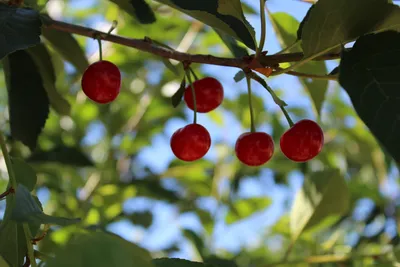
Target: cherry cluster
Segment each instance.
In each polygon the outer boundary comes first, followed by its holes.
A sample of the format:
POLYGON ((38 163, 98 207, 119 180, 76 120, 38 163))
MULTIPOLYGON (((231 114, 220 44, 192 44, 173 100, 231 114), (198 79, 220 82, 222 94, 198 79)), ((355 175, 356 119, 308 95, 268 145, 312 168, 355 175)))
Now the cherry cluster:
MULTIPOLYGON (((292 127, 283 134, 280 140, 280 144, 281 150, 286 157, 296 162, 305 162, 317 156, 322 149, 324 141, 324 135, 322 130, 318 124, 312 120, 304 119, 292 125, 292 127)), ((175 156, 181 160, 190 162, 204 157, 210 148, 211 144, 211 138, 209 133, 205 127, 197 123, 193 123, 179 129, 172 135, 170 145, 175 156)), ((272 138, 268 133, 252 131, 241 134, 236 141, 235 152, 238 159, 243 163, 249 166, 261 166, 270 160, 274 153, 274 143, 272 138)), ((194 101, 197 105, 197 112, 202 113, 206 113, 212 111, 221 105, 224 97, 224 92, 223 87, 219 81, 214 78, 208 77, 194 81, 192 89, 189 85, 185 90, 184 99, 188 108, 194 111, 194 101)))
MULTIPOLYGON (((319 154, 322 149, 324 141, 323 131, 317 123, 308 119, 304 119, 292 125, 292 127, 283 134, 280 140, 280 146, 281 150, 286 157, 296 162, 304 162, 310 160, 319 154)), ((88 98, 98 103, 104 104, 109 103, 115 100, 119 94, 121 83, 121 74, 117 66, 108 61, 101 60, 90 65, 85 72, 81 82, 83 91, 88 98)), ((205 156, 209 150, 211 145, 211 138, 207 128, 195 122, 179 129, 172 135, 170 142, 171 149, 175 156, 181 160, 190 162, 197 160, 205 156)), ((211 77, 207 77, 195 81, 185 88, 184 96, 184 100, 188 108, 199 113, 208 113, 220 106, 224 98, 224 90, 222 84, 216 79, 211 77)), ((249 166, 259 166, 264 164, 270 160, 274 153, 274 143, 272 138, 268 133, 253 131, 241 134, 236 141, 235 152, 238 159, 243 163, 249 166)))

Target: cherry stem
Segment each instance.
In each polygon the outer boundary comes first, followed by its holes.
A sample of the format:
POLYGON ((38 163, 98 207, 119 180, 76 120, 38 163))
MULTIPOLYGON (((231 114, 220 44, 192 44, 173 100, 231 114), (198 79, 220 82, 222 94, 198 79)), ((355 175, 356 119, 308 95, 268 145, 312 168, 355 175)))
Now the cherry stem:
POLYGON ((194 116, 193 123, 196 124, 197 122, 197 103, 195 91, 192 81, 191 77, 191 73, 190 73, 189 69, 186 69, 186 75, 188 78, 188 79, 191 89, 193 97, 194 112, 194 116))
POLYGON ((102 40, 99 38, 97 38, 98 43, 99 47, 99 55, 100 61, 102 61, 102 57, 103 59, 102 54, 102 40))
POLYGON ((191 72, 195 79, 195 80, 199 80, 198 77, 192 68, 189 67, 190 72, 191 72))
POLYGON ((281 107, 281 109, 283 113, 286 118, 286 119, 288 122, 290 127, 293 127, 294 124, 291 118, 290 117, 290 116, 287 111, 284 107, 281 107))
POLYGON ((256 58, 258 58, 262 52, 266 39, 266 25, 265 6, 265 1, 267 0, 259 0, 260 2, 260 9, 261 27, 261 37, 259 45, 256 52, 256 58))
POLYGON ((249 104, 250 111, 251 127, 251 131, 253 134, 256 130, 255 127, 254 118, 254 114, 252 102, 252 94, 251 83, 251 79, 247 74, 246 78, 248 90, 248 94, 249 104))

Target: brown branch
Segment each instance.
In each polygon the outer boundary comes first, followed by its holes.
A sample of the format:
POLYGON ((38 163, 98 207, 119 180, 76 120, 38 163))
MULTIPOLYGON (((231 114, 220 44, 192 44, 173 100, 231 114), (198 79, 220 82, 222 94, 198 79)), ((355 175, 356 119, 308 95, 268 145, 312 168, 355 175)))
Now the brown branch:
MULTIPOLYGON (((182 62, 190 62, 203 64, 207 64, 231 67, 235 67, 243 69, 247 67, 251 61, 251 57, 237 58, 229 58, 217 57, 210 55, 192 54, 184 53, 162 47, 152 43, 152 40, 148 38, 142 39, 136 39, 119 36, 95 30, 91 28, 54 20, 43 16, 44 27, 60 31, 92 38, 99 38, 103 40, 130 47, 162 57, 176 60, 182 62)), ((280 63, 301 61, 304 57, 304 53, 286 53, 288 54, 270 55, 262 55, 259 60, 263 66, 275 66, 280 63)), ((340 58, 340 53, 334 54, 327 54, 317 58, 314 60, 330 60, 340 58)))

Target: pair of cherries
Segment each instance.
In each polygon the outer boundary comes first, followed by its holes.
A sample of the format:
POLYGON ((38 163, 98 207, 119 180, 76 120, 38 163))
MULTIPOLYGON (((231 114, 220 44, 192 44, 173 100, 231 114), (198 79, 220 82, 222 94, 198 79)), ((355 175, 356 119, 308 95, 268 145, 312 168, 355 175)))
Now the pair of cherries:
MULTIPOLYGON (((280 144, 281 150, 286 157, 296 162, 304 162, 310 160, 319 154, 322 149, 324 141, 323 131, 318 124, 310 120, 301 120, 295 124, 283 134, 280 140, 280 144)), ((172 135, 170 144, 172 150, 176 157, 184 161, 195 161, 205 156, 211 145, 211 138, 209 133, 206 128, 199 124, 191 124, 179 129, 172 135)), ((259 166, 264 164, 270 160, 274 153, 274 143, 272 137, 266 133, 262 132, 249 132, 241 134, 236 142, 235 151, 237 158, 243 163, 249 166, 259 166)), ((213 78, 209 77, 195 81, 193 85, 196 97, 196 104, 198 113, 206 113, 215 109, 222 103, 224 95, 223 88, 219 81, 213 78)), ((188 107, 194 111, 194 104, 192 91, 189 85, 185 90, 184 99, 188 107)))

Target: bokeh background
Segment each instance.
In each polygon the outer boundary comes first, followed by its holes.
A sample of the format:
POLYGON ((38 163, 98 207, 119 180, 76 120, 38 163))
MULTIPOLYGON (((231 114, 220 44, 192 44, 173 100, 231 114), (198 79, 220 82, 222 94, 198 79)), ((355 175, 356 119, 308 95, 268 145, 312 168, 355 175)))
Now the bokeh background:
MULTIPOLYGON (((273 135, 276 145, 275 157, 261 168, 249 168, 240 164, 233 153, 236 138, 250 128, 246 81, 236 83, 233 79, 238 69, 217 66, 193 65, 199 77, 212 76, 220 80, 225 89, 225 100, 220 108, 208 114, 198 114, 198 121, 210 131, 212 138, 212 147, 204 159, 191 163, 185 163, 175 159, 169 147, 169 140, 174 131, 192 121, 193 113, 182 104, 176 109, 172 107, 170 98, 178 88, 182 76, 178 77, 166 67, 160 58, 123 46, 103 42, 104 58, 119 66, 123 74, 122 92, 117 100, 110 105, 100 106, 87 99, 80 89, 81 73, 56 52, 52 51, 53 60, 57 73, 57 88, 72 105, 71 116, 61 116, 53 110, 39 139, 39 149, 46 152, 62 146, 77 146, 93 164, 77 157, 58 158, 57 162, 49 162, 49 152, 32 163, 39 176, 37 193, 46 213, 62 216, 83 218, 85 226, 106 229, 146 248, 156 255, 201 260, 204 255, 215 254, 228 258, 235 257, 240 266, 256 266, 264 262, 279 260, 288 245, 290 236, 288 215, 294 198, 304 180, 310 173, 336 167, 344 173, 350 189, 352 202, 350 212, 332 227, 302 236, 292 252, 298 257, 321 253, 356 250, 377 251, 387 244, 397 244, 398 238, 396 210, 399 198, 398 170, 354 112, 348 97, 336 82, 318 83, 321 92, 328 88, 319 117, 308 93, 310 80, 301 81, 296 77, 285 75, 269 79, 269 84, 288 105, 288 109, 294 120, 307 118, 319 121, 326 134, 326 143, 322 154, 309 163, 295 164, 286 159, 279 150, 279 138, 288 127, 287 121, 266 90, 254 83, 254 98, 257 129, 273 135)), ((233 57, 216 33, 210 28, 185 15, 153 1, 149 1, 157 14, 157 22, 150 25, 141 24, 110 1, 98 0, 49 0, 44 9, 52 18, 107 31, 113 20, 118 20, 118 27, 113 33, 132 38, 151 37, 183 52, 233 57)), ((282 20, 274 21, 293 34, 311 5, 295 0, 269 0, 266 5, 271 14, 282 20), (299 21, 288 20, 284 12, 299 21)), ((54 227, 39 245, 44 252, 66 241, 69 228, 54 227)), ((90 63, 98 60, 97 40, 76 36, 90 63)), ((283 48, 270 20, 268 20, 266 49, 272 55, 283 48)), ((246 16, 259 35, 258 1, 244 0, 246 16)), ((4 78, 0 77, 1 121, 8 122, 7 101, 4 78)), ((13 143, 13 154, 25 157, 30 156, 30 151, 19 143, 13 143)), ((5 166, 2 165, 1 189, 7 184, 5 166)), ((339 64, 334 60, 326 63, 328 73, 339 64)), ((0 211, 4 212, 5 203, 0 201, 0 211)), ((7 123, 1 129, 8 131, 7 123)))

